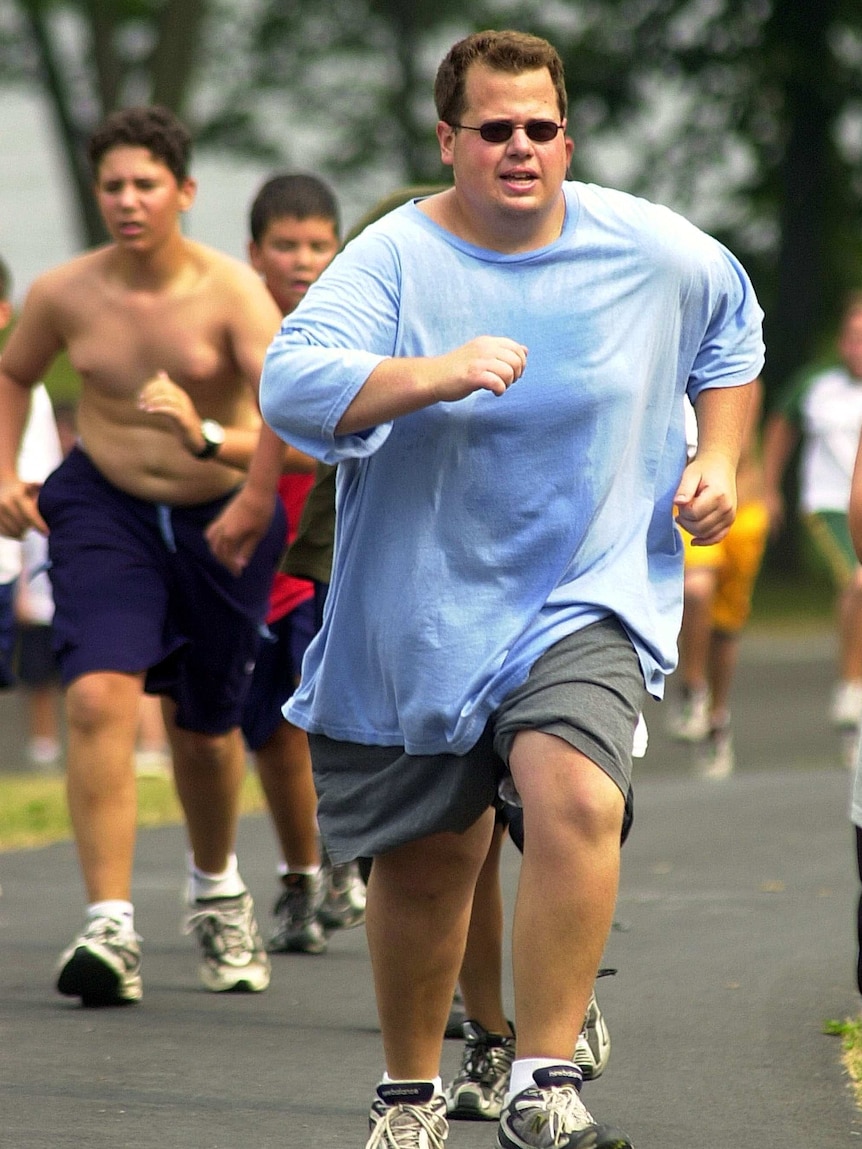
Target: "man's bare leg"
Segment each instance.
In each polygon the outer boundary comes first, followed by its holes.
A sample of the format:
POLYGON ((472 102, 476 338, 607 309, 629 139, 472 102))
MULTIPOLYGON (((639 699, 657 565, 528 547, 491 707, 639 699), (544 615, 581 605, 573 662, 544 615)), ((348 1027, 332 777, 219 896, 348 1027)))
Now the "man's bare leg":
POLYGON ((439 833, 375 857, 369 880, 366 925, 388 1074, 398 1080, 432 1080, 439 1074, 443 1036, 464 951, 475 882, 487 854, 494 818, 491 808, 463 834, 439 833))
POLYGON ((139 702, 142 691, 142 676, 110 672, 100 672, 80 676, 65 691, 68 728, 67 780, 68 802, 88 903, 110 900, 130 900, 137 813, 137 800, 133 757, 139 702))
POLYGON ((612 922, 619 877, 620 838, 624 805, 623 795, 613 781, 592 762, 561 739, 536 731, 521 731, 515 738, 508 762, 525 810, 524 853, 513 924, 513 956, 518 1058, 541 1057, 570 1061, 612 922))

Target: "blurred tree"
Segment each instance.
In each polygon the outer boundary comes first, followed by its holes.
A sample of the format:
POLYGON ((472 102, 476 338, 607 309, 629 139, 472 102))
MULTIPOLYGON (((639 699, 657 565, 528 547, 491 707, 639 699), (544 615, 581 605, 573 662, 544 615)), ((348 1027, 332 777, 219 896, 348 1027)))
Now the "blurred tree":
POLYGON ((434 137, 433 76, 441 55, 458 36, 478 27, 520 27, 548 36, 567 61, 575 176, 607 182, 670 204, 728 243, 751 271, 767 313, 769 395, 798 366, 823 349, 836 321, 842 295, 862 278, 862 5, 852 0, 622 0, 253 0, 5 0, 19 16, 11 31, 0 0, 0 76, 16 70, 38 78, 49 95, 90 243, 100 234, 92 209, 82 144, 95 122, 118 103, 166 102, 190 123, 200 144, 323 172, 369 199, 402 183, 431 182, 444 178, 434 137))
POLYGON ((862 4, 851 0, 633 0, 412 0, 329 0, 271 0, 263 6, 253 42, 254 85, 285 101, 289 127, 328 133, 324 167, 341 179, 371 170, 388 172, 389 183, 433 181, 442 176, 433 130, 432 80, 440 56, 457 36, 477 27, 518 27, 548 36, 565 57, 570 97, 570 129, 578 144, 572 169, 579 178, 605 179, 674 206, 729 244, 751 271, 766 309, 769 359, 766 381, 770 396, 794 369, 824 349, 846 290, 862 281, 862 4))
POLYGON ((138 103, 164 104, 185 119, 207 143, 223 142, 257 156, 278 154, 255 130, 254 121, 244 104, 218 99, 219 85, 210 84, 211 98, 205 115, 197 115, 196 97, 214 62, 222 63, 220 48, 232 41, 241 46, 245 8, 221 0, 14 0, 17 21, 4 11, 0 74, 5 79, 36 79, 47 96, 78 209, 81 241, 86 247, 104 240, 104 229, 91 193, 91 178, 86 157, 86 142, 96 124, 117 107, 138 103))

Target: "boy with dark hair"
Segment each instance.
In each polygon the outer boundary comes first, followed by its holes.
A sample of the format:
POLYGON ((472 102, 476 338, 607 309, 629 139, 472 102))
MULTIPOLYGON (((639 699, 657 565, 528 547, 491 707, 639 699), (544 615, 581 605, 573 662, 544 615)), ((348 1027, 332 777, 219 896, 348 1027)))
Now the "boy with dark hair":
MULTIPOLYGON (((306 733, 283 718, 282 708, 298 682, 303 654, 316 628, 313 586, 308 580, 277 572, 272 588, 266 623, 268 634, 260 649, 242 719, 243 734, 254 756, 284 857, 278 872, 283 889, 274 908, 276 922, 267 946, 271 952, 324 953, 327 947, 326 930, 356 926, 364 920, 365 890, 354 863, 322 866, 316 819, 316 800, 306 733)), ((327 185, 313 175, 280 173, 267 181, 257 193, 250 210, 249 259, 284 315, 293 310, 339 249, 339 214, 335 197, 327 185)), ((175 387, 171 394, 162 382, 143 392, 141 405, 153 415, 174 419, 176 433, 191 452, 200 438, 201 417, 187 394, 175 387)), ((288 520, 287 545, 293 540, 313 476, 314 460, 289 447, 278 489, 288 520)), ((218 457, 240 467, 248 465, 254 440, 247 430, 225 426, 218 457)))
POLYGON ((96 198, 111 241, 48 272, 34 282, 0 362, 0 533, 18 538, 32 526, 49 534, 55 641, 65 690, 69 805, 87 896, 86 925, 59 961, 57 988, 91 1006, 135 1003, 142 996, 141 951, 130 897, 137 813, 133 755, 141 692, 163 695, 178 792, 185 814, 190 846, 187 931, 196 933, 202 952, 200 977, 209 991, 261 991, 269 984, 269 963, 256 926, 252 899, 239 873, 234 849, 245 755, 239 724, 256 654, 271 580, 284 538, 283 514, 275 493, 285 448, 260 422, 256 396, 264 352, 281 315, 250 268, 184 236, 179 222, 194 200, 196 184, 187 174, 189 140, 186 128, 165 109, 142 107, 116 112, 94 135, 91 147, 96 198), (62 349, 81 378, 77 445, 41 488, 16 474, 16 457, 32 388, 62 349), (139 406, 142 390, 178 383, 187 390, 209 421, 197 427, 193 452, 182 449, 168 420, 150 416, 139 406), (247 473, 220 460, 218 421, 251 429, 256 447, 247 473))

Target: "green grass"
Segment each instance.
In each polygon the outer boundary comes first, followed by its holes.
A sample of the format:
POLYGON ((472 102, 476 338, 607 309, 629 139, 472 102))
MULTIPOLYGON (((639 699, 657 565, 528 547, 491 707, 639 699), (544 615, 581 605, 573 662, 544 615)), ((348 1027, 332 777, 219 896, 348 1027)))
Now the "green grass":
MULTIPOLYGON (((0 774, 0 851, 38 846, 72 837, 66 806, 64 782, 61 778, 18 774, 0 774)), ((778 630, 799 629, 829 625, 833 617, 833 594, 828 579, 823 574, 784 576, 765 570, 757 586, 750 626, 758 628, 778 630)), ((146 826, 181 823, 182 815, 171 782, 159 779, 138 779, 139 825, 146 826)), ((242 798, 244 812, 263 811, 265 804, 256 774, 248 773, 242 798)))
POLYGON ((829 576, 815 566, 812 570, 786 575, 771 571, 763 572, 756 585, 753 598, 750 624, 757 627, 790 628, 806 629, 813 625, 819 626, 833 624, 835 616, 835 594, 829 576))
POLYGON ((824 1023, 824 1034, 841 1037, 842 1047, 842 1059, 845 1069, 853 1084, 857 1105, 862 1106, 862 1017, 843 1021, 829 1020, 824 1023))
MULTIPOLYGON (((0 851, 35 847, 72 838, 72 833, 66 803, 64 779, 60 777, 8 774, 0 776, 0 851)), ((143 827, 182 823, 182 812, 171 781, 157 778, 139 778, 138 783, 138 824, 143 827)), ((249 772, 243 785, 242 808, 244 813, 256 812, 266 808, 257 775, 249 772)))
MULTIPOLYGON (((48 391, 55 403, 61 402, 74 405, 77 401, 80 391, 80 379, 73 369, 66 354, 62 352, 53 363, 47 373, 44 380, 48 391)), ((14 319, 9 328, 0 332, 0 352, 14 325, 14 319)))

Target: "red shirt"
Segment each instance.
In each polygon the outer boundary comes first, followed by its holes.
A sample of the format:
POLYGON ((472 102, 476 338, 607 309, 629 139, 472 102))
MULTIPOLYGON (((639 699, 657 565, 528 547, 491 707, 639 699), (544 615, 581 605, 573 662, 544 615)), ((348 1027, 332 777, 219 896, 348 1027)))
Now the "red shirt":
MULTIPOLYGON (((283 617, 302 603, 313 597, 314 591, 312 582, 277 571, 271 588, 269 608, 266 623, 272 623, 283 617)), ((293 541, 297 533, 299 521, 306 498, 314 482, 314 473, 294 473, 282 475, 279 481, 278 492, 285 509, 288 525, 286 545, 293 541)))

